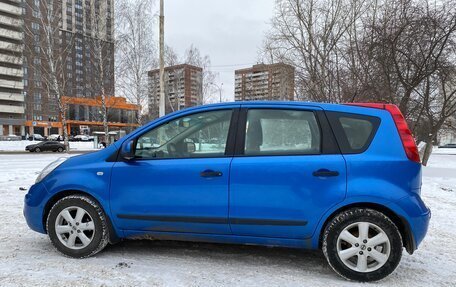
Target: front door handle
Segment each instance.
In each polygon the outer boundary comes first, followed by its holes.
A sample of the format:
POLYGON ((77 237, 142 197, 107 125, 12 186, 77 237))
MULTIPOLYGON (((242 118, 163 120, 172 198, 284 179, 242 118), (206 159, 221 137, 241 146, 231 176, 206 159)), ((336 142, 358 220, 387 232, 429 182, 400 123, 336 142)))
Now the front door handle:
POLYGON ((204 170, 206 171, 202 171, 200 174, 201 177, 219 177, 223 175, 223 173, 219 171, 209 170, 204 170))
POLYGON ((330 177, 339 176, 339 172, 337 171, 331 171, 327 169, 320 169, 318 170, 313 172, 313 176, 318 177, 330 177))

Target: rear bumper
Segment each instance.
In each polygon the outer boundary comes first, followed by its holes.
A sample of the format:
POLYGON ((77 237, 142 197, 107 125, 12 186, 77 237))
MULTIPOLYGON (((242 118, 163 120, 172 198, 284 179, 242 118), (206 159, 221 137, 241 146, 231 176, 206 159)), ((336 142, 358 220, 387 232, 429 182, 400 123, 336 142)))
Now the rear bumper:
POLYGON ((415 195, 408 196, 399 200, 398 205, 406 212, 406 216, 402 218, 409 234, 408 233, 408 238, 403 239, 407 241, 407 251, 411 254, 417 249, 424 238, 428 230, 429 224, 431 217, 431 211, 424 203, 418 194, 413 194, 415 195))

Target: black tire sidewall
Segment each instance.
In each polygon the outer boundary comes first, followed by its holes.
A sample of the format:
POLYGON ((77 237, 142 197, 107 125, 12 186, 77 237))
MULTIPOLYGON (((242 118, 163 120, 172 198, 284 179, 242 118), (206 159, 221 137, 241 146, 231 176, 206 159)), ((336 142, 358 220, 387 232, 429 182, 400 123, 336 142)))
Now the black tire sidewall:
POLYGON ((334 270, 342 276, 350 280, 354 280, 363 282, 380 280, 391 274, 396 268, 401 260, 402 252, 402 239, 399 231, 394 223, 381 213, 370 209, 356 209, 354 210, 349 210, 335 217, 329 224, 325 232, 324 241, 325 255, 329 263, 334 270), (375 224, 387 234, 390 242, 390 255, 387 262, 380 268, 374 271, 367 273, 358 272, 347 267, 341 260, 338 255, 337 248, 337 240, 340 233, 348 226, 357 222, 367 222, 375 224))
POLYGON ((35 152, 41 152, 41 149, 39 148, 35 148, 35 152))
POLYGON ((63 153, 63 149, 62 148, 58 148, 57 151, 61 153, 62 151, 63 153))
POLYGON ((68 256, 76 258, 80 258, 87 257, 93 254, 99 247, 104 236, 104 225, 100 216, 95 207, 90 203, 80 198, 74 197, 68 197, 64 198, 56 203, 49 213, 47 223, 47 231, 53 245, 62 253, 68 256), (72 206, 81 207, 90 215, 94 223, 95 229, 95 233, 91 243, 87 247, 80 249, 74 250, 67 247, 61 243, 55 231, 55 222, 59 213, 64 209, 72 206))

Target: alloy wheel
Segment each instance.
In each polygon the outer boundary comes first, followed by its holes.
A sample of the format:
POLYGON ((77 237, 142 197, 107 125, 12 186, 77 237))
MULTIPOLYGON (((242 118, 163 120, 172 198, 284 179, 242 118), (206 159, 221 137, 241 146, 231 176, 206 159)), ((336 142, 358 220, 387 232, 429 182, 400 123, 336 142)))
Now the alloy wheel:
POLYGON ((80 207, 72 206, 64 209, 58 214, 55 223, 55 232, 60 242, 67 247, 75 250, 87 247, 93 240, 95 233, 95 226, 92 218, 86 210, 80 207))
POLYGON ((343 264, 354 271, 366 273, 374 271, 382 267, 387 262, 390 255, 391 249, 390 241, 386 233, 378 226, 369 222, 356 222, 345 227, 337 238, 337 252, 339 257, 343 264))

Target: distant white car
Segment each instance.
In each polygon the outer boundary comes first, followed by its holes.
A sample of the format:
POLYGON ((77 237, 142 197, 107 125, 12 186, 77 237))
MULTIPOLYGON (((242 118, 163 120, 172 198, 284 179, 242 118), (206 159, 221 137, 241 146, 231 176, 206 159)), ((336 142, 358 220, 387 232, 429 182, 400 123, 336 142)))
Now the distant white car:
POLYGON ((75 141, 89 141, 89 136, 83 135, 76 135, 74 138, 75 141))
POLYGON ((56 141, 60 141, 63 137, 58 134, 53 134, 49 135, 47 139, 50 140, 56 141))
POLYGON ((1 140, 12 141, 17 141, 21 140, 21 137, 14 134, 9 134, 6 136, 4 136, 4 139, 1 140))
POLYGON ((28 139, 32 141, 34 140, 38 141, 42 141, 46 139, 41 135, 39 134, 31 134, 28 139))

